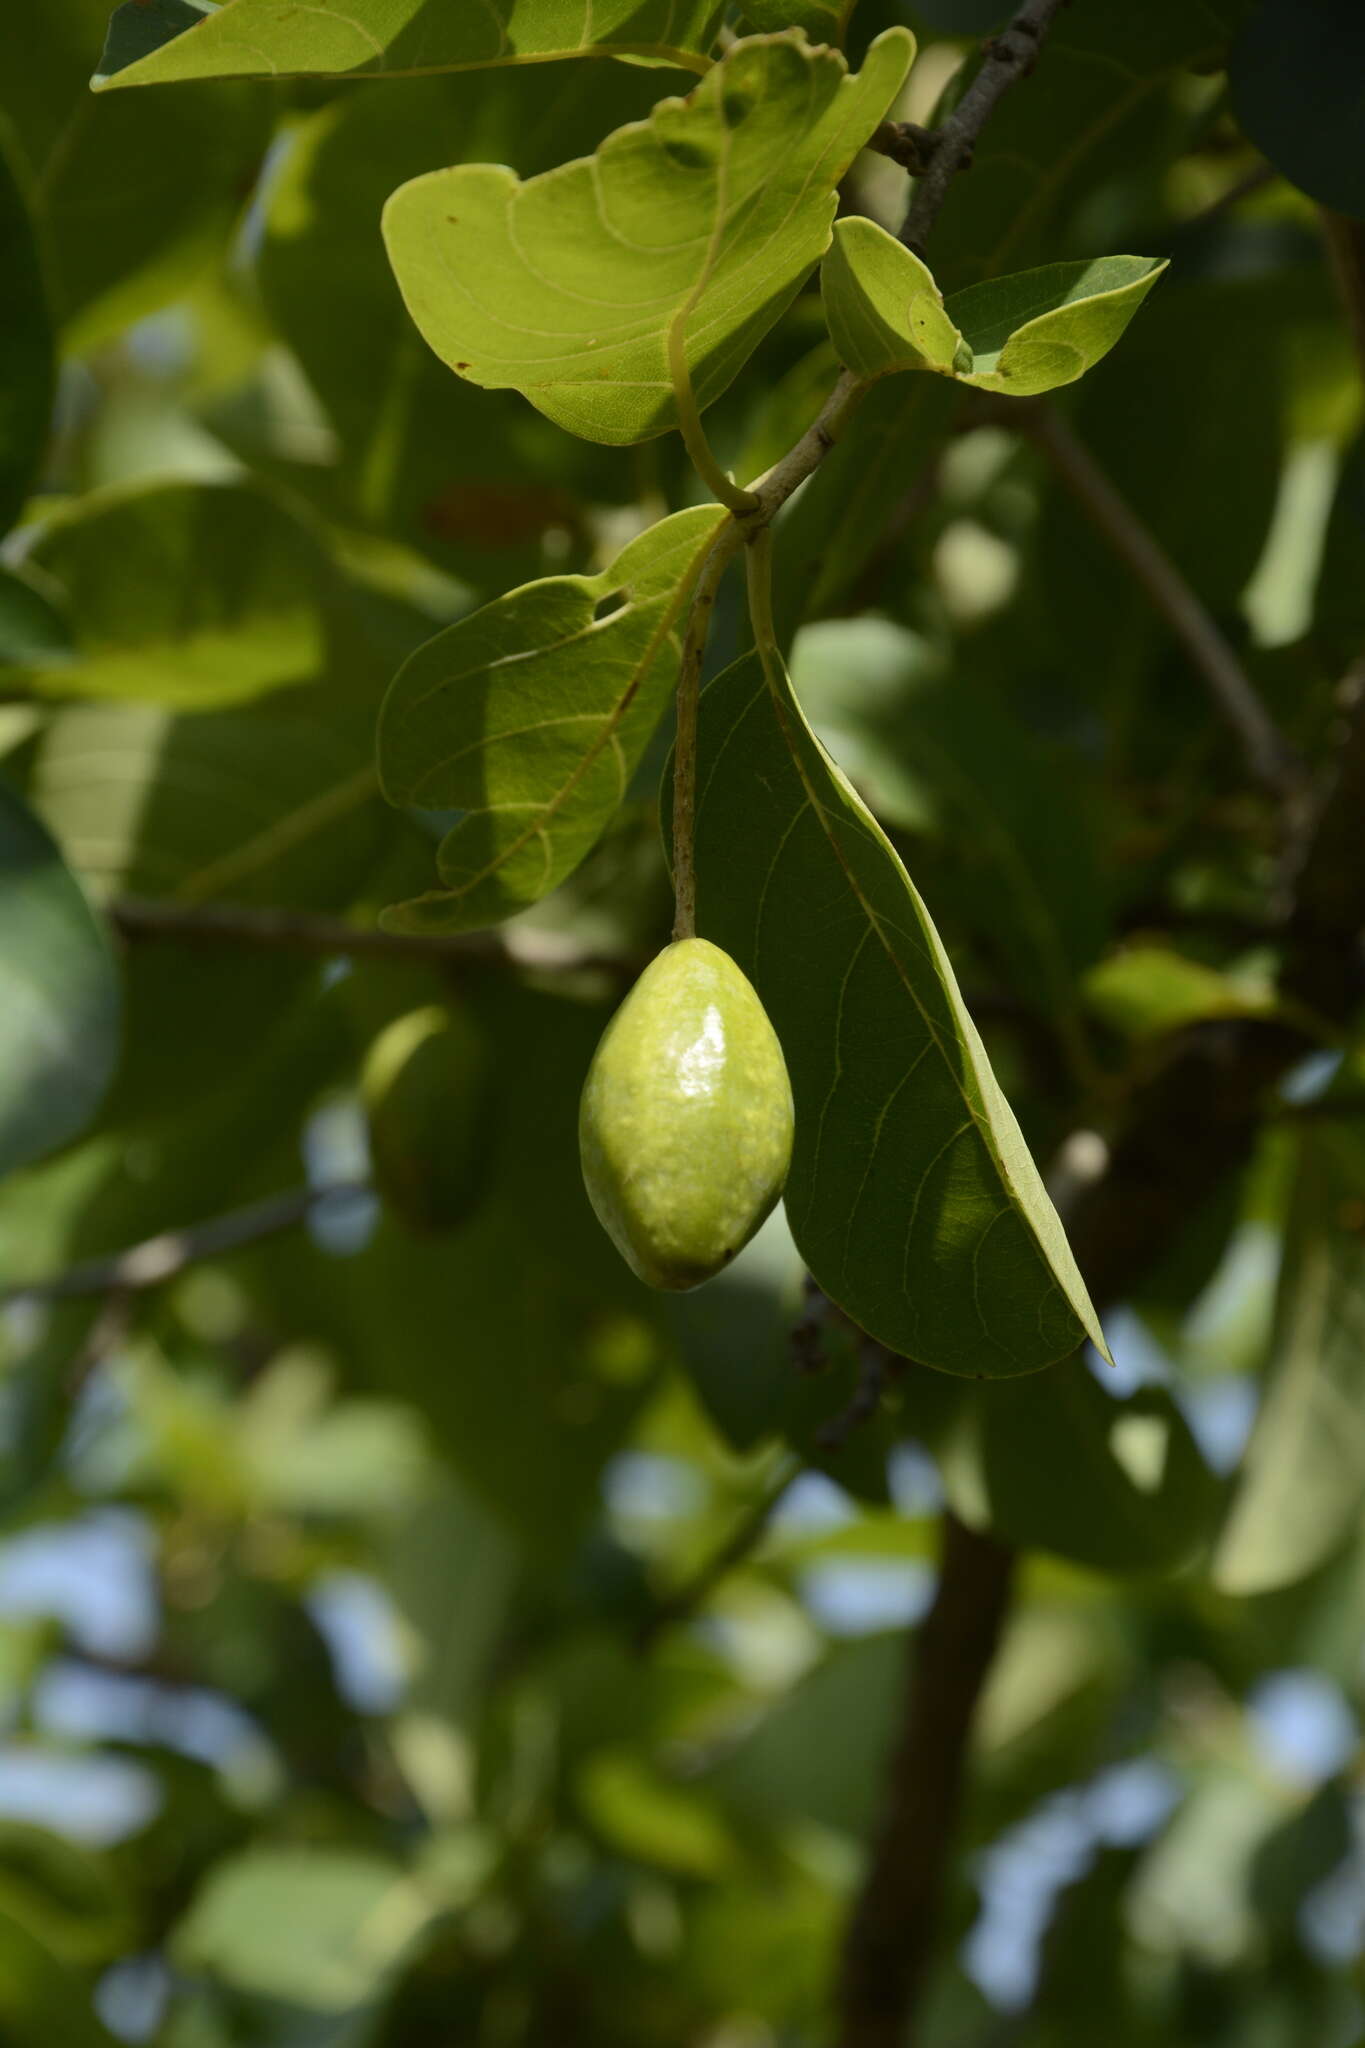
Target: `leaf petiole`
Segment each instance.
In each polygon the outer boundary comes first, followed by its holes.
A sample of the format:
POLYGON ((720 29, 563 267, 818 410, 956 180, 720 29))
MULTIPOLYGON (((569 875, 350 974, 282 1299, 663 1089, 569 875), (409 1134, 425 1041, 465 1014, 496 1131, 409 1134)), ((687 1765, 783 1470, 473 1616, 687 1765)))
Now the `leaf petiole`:
POLYGON ((674 941, 696 935, 696 881, 694 853, 698 708, 701 673, 715 602, 724 572, 744 537, 735 521, 725 522, 700 570, 689 607, 677 684, 673 796, 672 853, 675 902, 674 941))

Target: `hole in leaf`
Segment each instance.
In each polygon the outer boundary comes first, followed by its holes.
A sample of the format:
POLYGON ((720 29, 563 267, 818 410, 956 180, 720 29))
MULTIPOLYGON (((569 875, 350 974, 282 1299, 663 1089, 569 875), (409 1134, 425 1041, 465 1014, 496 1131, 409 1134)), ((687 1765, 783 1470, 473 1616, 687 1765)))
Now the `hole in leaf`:
POLYGON ((754 102, 749 94, 732 90, 724 94, 722 103, 724 119, 728 128, 735 128, 741 125, 751 112, 754 102))
POLYGON ((601 598, 594 607, 594 623, 599 623, 612 616, 626 605, 628 598, 626 591, 617 590, 601 598))

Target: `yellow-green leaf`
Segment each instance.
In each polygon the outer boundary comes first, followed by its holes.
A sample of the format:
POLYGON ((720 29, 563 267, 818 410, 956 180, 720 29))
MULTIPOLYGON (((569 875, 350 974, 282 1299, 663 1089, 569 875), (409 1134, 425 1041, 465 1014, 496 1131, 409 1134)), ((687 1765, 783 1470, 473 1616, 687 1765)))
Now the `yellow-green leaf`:
POLYGON ((1056 264, 976 284, 944 301, 926 264, 876 223, 857 217, 838 222, 822 279, 826 315, 839 356, 856 374, 869 380, 907 369, 930 369, 976 387, 1014 396, 1032 396, 1076 380, 1110 351, 1166 264, 1164 260, 1119 255, 1081 263, 1056 264))
POLYGON ((393 195, 384 211, 384 239, 409 311, 431 347, 456 373, 486 388, 514 388, 551 419, 590 440, 625 445, 663 433, 679 420, 669 362, 670 333, 681 341, 697 404, 704 408, 724 391, 829 245, 836 186, 900 88, 915 47, 908 31, 894 29, 878 38, 855 77, 837 51, 809 46, 799 34, 748 39, 736 45, 687 98, 661 100, 648 120, 619 128, 589 156, 523 182, 502 165, 462 165, 412 180, 393 195))
POLYGON ((383 789, 393 804, 464 813, 438 848, 442 888, 390 910, 385 921, 395 930, 467 929, 509 917, 559 884, 588 852, 618 805, 675 681, 680 651, 678 620, 702 560, 725 514, 709 505, 673 515, 633 542, 598 577, 558 576, 521 587, 446 629, 414 654, 395 678, 381 712, 377 748, 383 789))
POLYGON ((349 0, 345 8, 299 6, 295 0, 227 0, 222 7, 184 0, 132 0, 116 9, 94 83, 99 88, 234 76, 402 74, 480 68, 579 56, 637 57, 704 71, 721 8, 717 0, 440 0, 349 0))

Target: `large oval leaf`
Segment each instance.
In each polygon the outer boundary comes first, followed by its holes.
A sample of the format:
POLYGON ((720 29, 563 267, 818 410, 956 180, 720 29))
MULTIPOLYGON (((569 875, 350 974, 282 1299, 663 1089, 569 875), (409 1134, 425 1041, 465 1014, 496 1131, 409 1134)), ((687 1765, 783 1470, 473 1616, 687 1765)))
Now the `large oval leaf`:
POLYGON ((558 885, 590 850, 622 798, 678 674, 678 619, 707 549, 726 514, 714 505, 678 513, 640 536, 598 577, 555 577, 526 585, 463 619, 417 650, 396 677, 383 706, 377 738, 383 792, 396 804, 464 813, 439 846, 441 889, 390 910, 384 921, 397 930, 466 929, 507 918, 558 885), (601 620, 594 613, 604 603, 615 605, 601 620))
POLYGON ((699 930, 732 953, 755 983, 783 1042, 796 1101, 798 1133, 785 1202, 797 1245, 824 1291, 870 1333, 899 1354, 951 1373, 993 1378, 1034 1371, 1103 1336, 1061 1227, 966 1008, 929 914, 881 830, 812 733, 777 666, 772 690, 752 654, 732 666, 702 695, 697 836, 699 930))
POLYGON ((313 679, 324 667, 329 566, 319 542, 268 493, 253 486, 175 483, 94 491, 57 516, 37 539, 30 556, 75 621, 75 647, 27 663, 25 679, 33 689, 66 696, 129 698, 198 710, 229 704, 313 679))
POLYGON ((661 100, 647 120, 620 128, 589 156, 524 182, 499 165, 462 165, 413 180, 392 196, 384 214, 385 241, 409 311, 432 348, 459 374, 487 388, 517 388, 543 413, 587 439, 627 445, 678 424, 668 336, 680 335, 697 403, 703 408, 726 389, 756 344, 781 315, 829 243, 836 186, 899 90, 915 48, 907 30, 889 30, 872 45, 862 72, 850 78, 842 55, 790 34, 739 42, 686 99, 661 100))
POLYGON ((432 6, 429 0, 350 0, 345 9, 301 8, 295 0, 233 0, 208 14, 179 0, 132 0, 116 9, 94 84, 106 87, 214 77, 328 74, 394 74, 469 69, 578 56, 638 56, 702 71, 722 8, 716 0, 464 0, 432 6))
POLYGON ((112 1073, 119 1042, 120 995, 115 967, 104 932, 47 831, 17 795, 0 782, 0 1176, 74 1138, 97 1109, 112 1073))

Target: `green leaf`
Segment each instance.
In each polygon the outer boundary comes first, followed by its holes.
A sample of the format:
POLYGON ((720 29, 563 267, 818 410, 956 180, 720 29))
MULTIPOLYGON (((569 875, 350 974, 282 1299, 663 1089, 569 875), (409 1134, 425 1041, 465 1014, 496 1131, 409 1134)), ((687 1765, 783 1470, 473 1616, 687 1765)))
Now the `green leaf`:
POLYGON ((199 86, 186 93, 92 103, 83 86, 41 179, 38 215, 48 252, 53 304, 66 345, 86 349, 177 297, 200 273, 213 268, 253 186, 270 139, 271 107, 266 89, 199 86))
POLYGON ((216 1863, 175 1933, 175 1951, 183 1966, 208 1970, 236 1988, 290 2002, 311 2010, 345 2011, 373 1997, 429 1917, 432 1905, 398 1866, 357 1850, 262 1847, 216 1863))
POLYGON ((1055 264, 1010 276, 991 279, 950 296, 945 309, 961 331, 975 361, 961 380, 977 387, 1016 396, 1034 395, 1078 379, 1113 347, 1158 276, 1167 268, 1167 259, 1111 256, 1087 262, 1055 264))
POLYGON ((4 148, 0 145, 0 274, 4 280, 4 316, 0 328, 0 535, 11 526, 21 510, 46 443, 54 377, 52 340, 35 234, 20 183, 4 148))
POLYGON ((774 567, 774 603, 783 640, 800 620, 858 609, 869 566, 869 540, 893 528, 909 488, 948 437, 959 398, 950 379, 918 377, 875 383, 854 413, 852 423, 782 517, 774 567))
POLYGON ((1144 1387, 1117 1401, 1098 1383, 1085 1360, 1070 1361, 1036 1383, 975 1387, 937 1447, 946 1493, 961 1518, 1023 1548, 1047 1550, 1104 1572, 1171 1571, 1190 1561, 1206 1541, 1218 1514, 1222 1489, 1201 1457, 1181 1413, 1163 1387, 1144 1387))
POLYGON ((709 1782, 742 1811, 814 1820, 821 1828, 862 1835, 871 1829, 884 1799, 884 1763, 893 1742, 904 1682, 904 1644, 899 1635, 882 1635, 832 1649, 722 1760, 709 1782))
POLYGON ((929 915, 886 838, 810 731, 782 676, 776 702, 754 655, 733 664, 702 696, 697 843, 700 930, 731 953, 753 980, 782 1040, 795 1096, 798 1130, 785 1204, 798 1247, 824 1291, 862 1327, 897 1353, 948 1372, 996 1377, 1038 1370, 1103 1337, 1061 1227, 965 1007, 929 915))
POLYGON ((491 394, 452 376, 421 340, 407 315, 378 228, 384 200, 401 183, 439 163, 491 160, 533 173, 593 146, 606 130, 647 110, 657 76, 639 66, 530 65, 490 80, 478 73, 394 81, 384 92, 344 93, 294 128, 267 188, 257 276, 273 327, 297 357, 339 437, 336 483, 343 517, 407 539, 478 588, 504 589, 543 571, 546 529, 582 530, 582 497, 601 502, 634 496, 628 455, 589 447, 531 412, 514 392, 491 394))
POLYGON ((57 658, 70 654, 70 640, 66 625, 47 594, 13 571, 0 567, 0 669, 16 663, 57 658))
POLYGON ((724 391, 828 246, 836 186, 899 89, 915 47, 907 31, 889 30, 872 45, 862 72, 850 78, 843 56, 793 36, 750 39, 735 45, 686 100, 662 100, 647 120, 618 129, 593 154, 523 183, 501 165, 464 165, 416 179, 393 195, 384 213, 385 241, 409 311, 432 348, 453 370, 486 388, 519 390, 543 413, 585 438, 621 446, 659 435, 679 421, 668 354, 670 333, 683 345, 697 404, 703 409, 724 391))
POLYGON ((936 646, 883 618, 865 617, 816 623, 799 632, 792 653, 792 685, 813 726, 880 820, 932 847, 936 883, 954 917, 1006 971, 1012 989, 1079 1051, 1078 974, 1100 951, 1108 928, 1101 848, 1094 821, 1062 767, 1054 762, 1011 705, 1015 671, 990 688, 979 640, 974 674, 962 674, 936 646))
POLYGON ((661 1298, 660 1309, 678 1345, 680 1359, 710 1420, 735 1450, 749 1450, 780 1425, 791 1387, 791 1329, 800 1312, 802 1266, 780 1204, 750 1244, 706 1286, 661 1298))
POLYGON ((9 1819, 0 1823, 0 1915, 16 1921, 68 1966, 105 1961, 125 1951, 132 1935, 127 1893, 112 1859, 35 1825, 9 1819))
POLYGON ((96 2017, 91 1994, 69 1968, 18 1922, 0 1914, 0 2029, 9 2048, 47 2048, 59 2040, 65 2048, 116 2048, 115 2038, 96 2017))
POLYGON ((1214 1560, 1214 1580, 1227 1592, 1244 1596, 1295 1583, 1330 1557, 1356 1527, 1365 1495, 1365 1142, 1348 1130, 1311 1129, 1302 1137, 1280 1285, 1270 1383, 1214 1560))
POLYGON ((90 493, 47 524, 28 556, 65 602, 76 627, 73 652, 29 663, 22 678, 35 690, 66 696, 127 698, 200 710, 234 703, 316 678, 325 664, 328 563, 317 541, 268 494, 252 485, 147 484, 90 493))
POLYGON ((29 200, 42 242, 51 312, 68 346, 83 349, 174 296, 198 270, 208 268, 250 190, 269 138, 271 107, 268 91, 204 85, 178 95, 92 103, 87 83, 106 13, 99 0, 49 0, 40 10, 5 9, 0 20, 0 113, 8 116, 29 181, 29 200))
MULTIPOLYGON (((58 838, 68 859, 98 892, 340 908, 350 900, 378 854, 393 819, 379 798, 372 757, 373 720, 380 684, 336 673, 329 683, 223 712, 180 717, 148 706, 79 705, 50 719, 38 748, 31 785, 34 802, 58 838)), ((204 961, 204 972, 220 964, 240 976, 245 964, 204 961)))
POLYGON ((822 295, 830 333, 842 362, 858 376, 868 381, 897 370, 931 368, 950 375, 963 338, 943 308, 943 298, 926 263, 872 220, 854 216, 836 222, 831 248, 822 267, 822 295))
MULTIPOLYGON (((1100 378, 1080 386, 1071 419, 1077 435, 1104 473, 1217 617, 1233 612, 1264 548, 1283 471, 1286 367, 1291 358, 1293 315, 1318 285, 1296 270, 1291 281, 1279 275, 1171 279, 1145 310, 1100 378), (1222 345, 1228 332, 1239 335, 1235 350, 1222 345)), ((1214 716, 1192 691, 1145 675, 1144 666, 1166 641, 1144 594, 1068 489, 1054 479, 1047 484, 1040 535, 1038 596, 1051 659, 1071 665, 1087 701, 1100 706, 1118 745, 1136 750, 1149 773, 1168 774, 1174 744, 1189 745, 1195 731, 1214 732, 1214 716), (1181 739, 1173 743, 1167 719, 1179 716, 1181 739)))
POLYGON ((495 1058, 489 1090, 496 1117, 484 1200, 460 1231, 420 1240, 385 1216, 365 1250, 341 1261, 297 1237, 265 1245, 251 1268, 273 1322, 290 1338, 328 1342, 346 1362, 348 1380, 415 1405, 458 1474, 529 1547, 563 1562, 567 1546, 600 1508, 600 1473, 650 1392, 666 1350, 654 1327, 659 1298, 634 1279, 598 1225, 583 1187, 577 1140, 577 1095, 607 1014, 602 1005, 529 992, 508 978, 489 976, 469 985, 469 998, 495 1058))
POLYGON ((1353 0, 1261 0, 1235 39, 1228 60, 1228 78, 1233 112, 1248 138, 1286 178, 1324 206, 1347 215, 1365 219, 1365 167, 1360 146, 1361 79, 1365 72, 1365 16, 1353 0))
POLYGON ((935 227, 934 251, 937 273, 952 286, 1035 261, 1058 246, 1093 246, 1093 211, 1102 174, 1122 184, 1159 144, 1161 173, 1183 143, 1184 129, 1168 134, 1173 83, 1186 71, 1208 72, 1221 66, 1228 39, 1224 0, 1146 0, 1140 9, 1118 0, 1091 0, 1091 4, 1064 10, 1050 27, 1045 54, 1023 90, 1009 93, 997 104, 975 150, 971 174, 954 179, 935 227))
POLYGON ((854 218, 838 222, 823 278, 826 313, 841 360, 866 380, 903 370, 929 368, 974 386, 1014 396, 1034 395, 1078 379, 1111 349, 1166 263, 1158 258, 1110 257, 995 278, 956 294, 945 304, 925 263, 874 222, 854 218))
POLYGON ((437 850, 442 888, 388 911, 385 922, 396 930, 460 929, 496 922, 535 901, 567 877, 594 844, 620 802, 675 681, 680 649, 677 622, 702 560, 725 515, 718 505, 677 513, 634 541, 599 576, 548 578, 510 593, 439 634, 409 658, 386 696, 379 723, 378 754, 383 791, 392 803, 465 812, 437 850), (597 607, 615 604, 606 617, 595 618, 597 607))
POLYGON ((94 83, 97 88, 212 77, 385 74, 471 69, 578 56, 637 56, 703 72, 720 13, 718 0, 531 0, 486 0, 432 9, 425 0, 351 0, 346 10, 301 10, 290 0, 229 0, 188 28, 177 0, 161 0, 150 24, 141 0, 131 0, 116 10, 94 83))
POLYGON ((1223 972, 1157 944, 1132 944, 1096 965, 1085 977, 1085 995, 1089 1007, 1119 1031, 1138 1038, 1162 1034, 1210 1017, 1266 1015, 1275 1009, 1275 992, 1269 976, 1223 972))
POLYGON ((0 1077, 0 1176, 62 1145, 78 1133, 95 1112, 111 1077, 119 1043, 120 1001, 117 976, 106 936, 49 834, 17 795, 0 783, 0 1077))
POLYGON ((834 44, 840 40, 856 0, 742 0, 742 14, 755 29, 764 32, 777 32, 793 26, 803 29, 812 41, 834 44))

